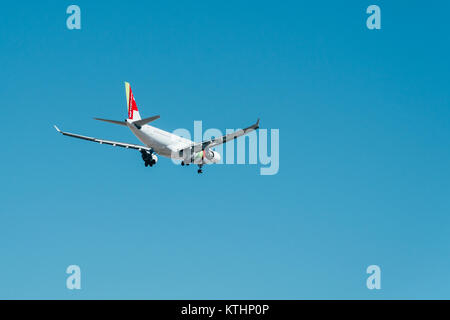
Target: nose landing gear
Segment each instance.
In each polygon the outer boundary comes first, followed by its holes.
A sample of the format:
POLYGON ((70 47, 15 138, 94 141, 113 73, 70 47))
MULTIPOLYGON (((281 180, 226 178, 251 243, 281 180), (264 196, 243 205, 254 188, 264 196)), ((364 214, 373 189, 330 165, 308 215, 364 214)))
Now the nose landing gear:
MULTIPOLYGON (((204 171, 202 170, 203 164, 198 164, 198 168, 199 167, 197 171, 198 174, 202 173, 204 171)), ((181 161, 181 166, 189 166, 190 164, 190 162, 189 161, 185 162, 186 161, 181 161)))

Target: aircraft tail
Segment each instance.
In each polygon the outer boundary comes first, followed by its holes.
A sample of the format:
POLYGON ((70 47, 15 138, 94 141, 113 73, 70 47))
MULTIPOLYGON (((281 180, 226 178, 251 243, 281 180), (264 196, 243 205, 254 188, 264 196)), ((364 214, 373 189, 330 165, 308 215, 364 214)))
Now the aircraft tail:
POLYGON ((130 84, 127 82, 125 82, 125 87, 127 103, 128 117, 131 121, 134 121, 141 120, 141 117, 139 113, 138 108, 133 95, 130 84))

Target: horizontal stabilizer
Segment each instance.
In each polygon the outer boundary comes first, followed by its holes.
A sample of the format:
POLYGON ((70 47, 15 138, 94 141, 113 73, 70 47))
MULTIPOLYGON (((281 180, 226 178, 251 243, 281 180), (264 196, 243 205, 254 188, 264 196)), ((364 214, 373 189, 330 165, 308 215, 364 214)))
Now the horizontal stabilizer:
POLYGON ((126 126, 126 122, 124 121, 111 120, 107 119, 97 118, 93 118, 96 120, 107 122, 120 125, 126 126))
POLYGON ((139 127, 140 127, 159 118, 160 118, 160 115, 156 115, 158 116, 154 116, 146 118, 145 118, 141 120, 134 121, 133 124, 134 124, 139 127))

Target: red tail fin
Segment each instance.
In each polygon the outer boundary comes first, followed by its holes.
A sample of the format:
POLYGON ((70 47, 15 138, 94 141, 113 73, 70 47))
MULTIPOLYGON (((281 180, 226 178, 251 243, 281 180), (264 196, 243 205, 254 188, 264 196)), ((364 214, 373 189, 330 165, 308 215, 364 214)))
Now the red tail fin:
POLYGON ((129 119, 133 121, 139 120, 141 119, 136 102, 135 101, 134 96, 132 92, 130 84, 127 82, 125 82, 125 86, 127 102, 128 115, 128 119, 129 119))

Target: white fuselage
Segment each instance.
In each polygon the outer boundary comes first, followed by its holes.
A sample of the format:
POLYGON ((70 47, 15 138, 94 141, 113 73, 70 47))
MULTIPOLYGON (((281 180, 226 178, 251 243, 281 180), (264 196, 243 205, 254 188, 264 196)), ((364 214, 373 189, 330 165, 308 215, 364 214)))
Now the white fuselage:
POLYGON ((171 133, 149 125, 144 125, 139 129, 134 126, 130 121, 127 121, 127 125, 136 137, 143 143, 147 146, 152 148, 157 154, 170 158, 179 159, 183 159, 178 155, 178 150, 188 147, 194 143, 190 140, 181 137, 171 133))
POLYGON ((139 128, 134 125, 130 120, 127 120, 127 125, 140 141, 153 150, 156 154, 173 159, 182 160, 186 163, 208 164, 219 163, 221 159, 221 157, 219 153, 215 151, 208 151, 210 156, 206 158, 204 150, 198 150, 191 153, 183 154, 179 151, 188 148, 194 145, 194 142, 190 140, 152 126, 146 124, 139 128))

